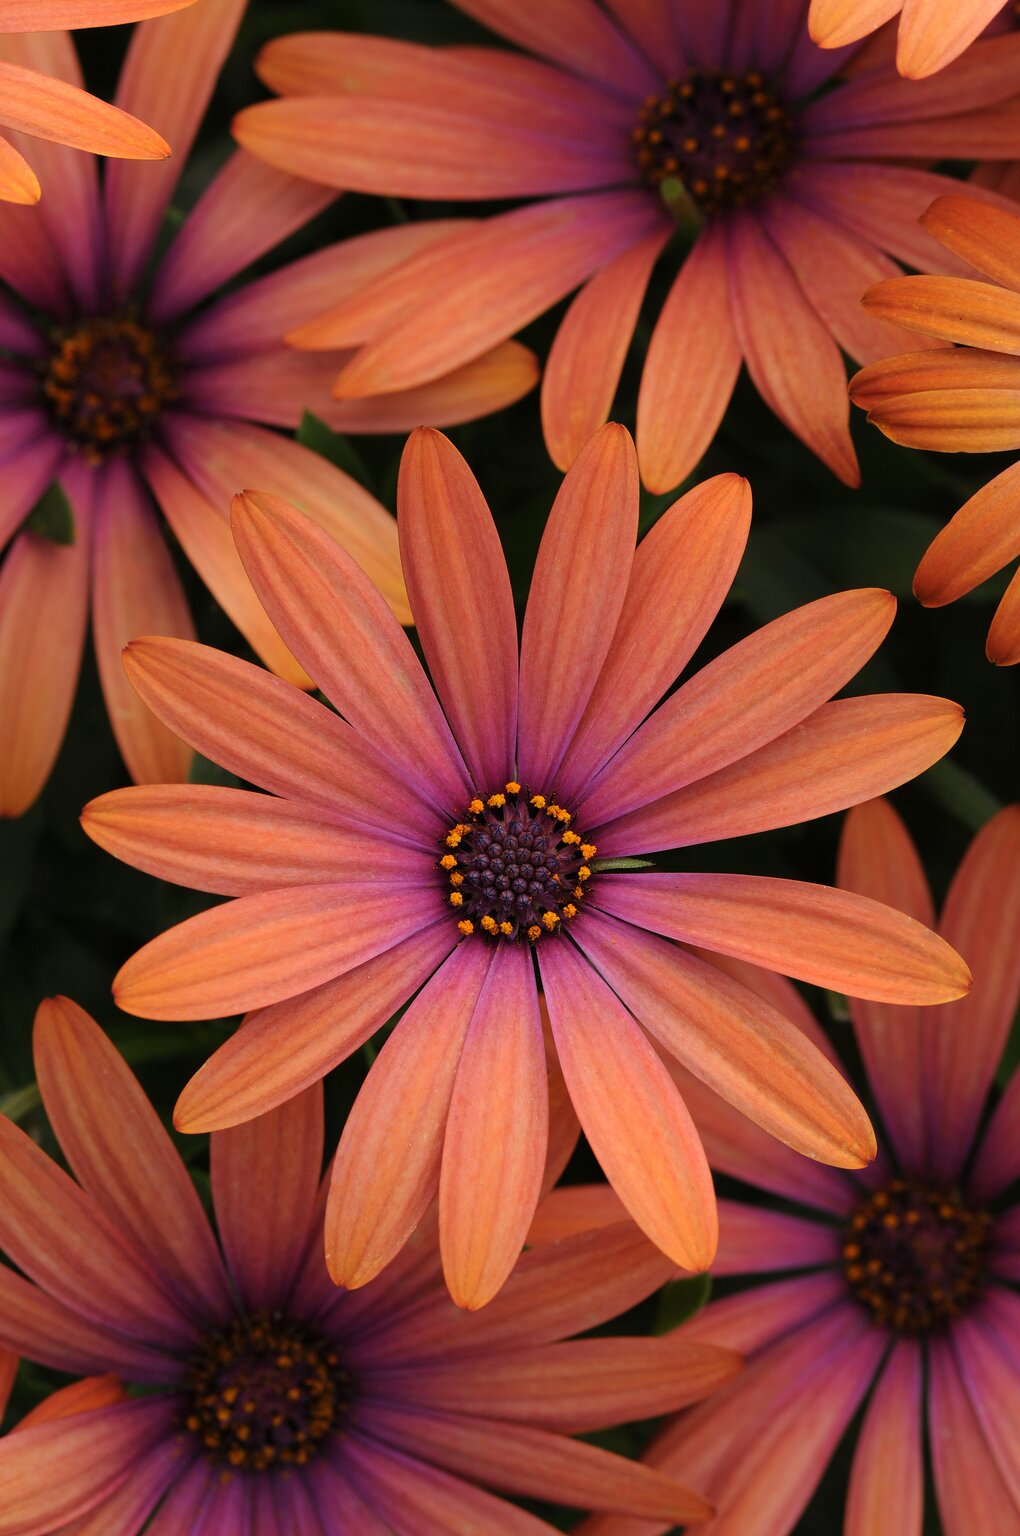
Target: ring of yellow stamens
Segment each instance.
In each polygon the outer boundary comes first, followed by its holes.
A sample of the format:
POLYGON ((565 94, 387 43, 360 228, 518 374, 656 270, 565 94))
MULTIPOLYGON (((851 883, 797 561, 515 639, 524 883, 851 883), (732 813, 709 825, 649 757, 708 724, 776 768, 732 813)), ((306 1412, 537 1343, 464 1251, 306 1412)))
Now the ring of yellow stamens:
POLYGON ((526 939, 533 943, 544 935, 555 934, 576 917, 592 873, 589 861, 597 849, 572 828, 573 814, 551 797, 528 791, 517 779, 509 779, 501 789, 471 797, 464 819, 456 822, 445 835, 439 865, 447 876, 449 904, 458 911, 458 928, 465 936, 474 933, 498 941, 526 939))

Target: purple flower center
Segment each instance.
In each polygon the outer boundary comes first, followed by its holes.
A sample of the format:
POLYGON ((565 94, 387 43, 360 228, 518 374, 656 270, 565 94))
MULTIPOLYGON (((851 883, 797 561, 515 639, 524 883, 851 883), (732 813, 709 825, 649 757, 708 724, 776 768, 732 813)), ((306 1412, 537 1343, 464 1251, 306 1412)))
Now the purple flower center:
POLYGON ((183 1426, 200 1440, 210 1459, 233 1468, 261 1471, 277 1467, 303 1466, 311 1460, 335 1428, 349 1401, 350 1383, 331 1344, 310 1330, 274 1314, 259 1312, 208 1334, 192 1363, 188 1380, 191 1402, 183 1426))
POLYGON ((112 454, 128 451, 150 435, 152 426, 168 402, 179 396, 179 368, 159 334, 129 317, 98 317, 51 330, 51 353, 43 365, 42 394, 56 426, 88 463, 99 463, 112 454))
POLYGON ((971 1209, 952 1191, 897 1178, 871 1196, 854 1214, 845 1232, 842 1269, 853 1293, 880 1324, 899 1333, 918 1334, 943 1326, 966 1310, 980 1292, 984 1280, 991 1215, 986 1211, 971 1209))
POLYGON ((669 83, 664 95, 646 98, 633 134, 638 165, 646 180, 667 195, 669 181, 679 183, 702 212, 713 216, 758 200, 766 195, 793 162, 796 146, 796 123, 784 101, 759 72, 739 76, 693 69, 669 83))
POLYGON ((531 941, 558 932, 575 917, 588 890, 596 847, 571 828, 572 814, 552 800, 510 780, 498 792, 471 800, 463 818, 445 836, 440 864, 451 886, 449 897, 463 935, 477 934, 494 940, 531 941))

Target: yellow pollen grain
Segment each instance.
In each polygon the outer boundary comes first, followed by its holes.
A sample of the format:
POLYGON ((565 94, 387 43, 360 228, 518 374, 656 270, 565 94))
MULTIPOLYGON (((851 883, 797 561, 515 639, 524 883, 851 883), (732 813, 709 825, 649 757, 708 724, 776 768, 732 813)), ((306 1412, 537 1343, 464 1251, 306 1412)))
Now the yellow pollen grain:
POLYGON ((474 930, 474 925, 468 918, 457 922, 457 929, 465 936, 469 936, 473 934, 474 930))
POLYGON ((471 813, 477 815, 482 813, 484 809, 484 803, 481 799, 476 797, 469 804, 468 808, 471 813))
POLYGON ((527 933, 530 940, 535 941, 541 936, 542 930, 540 926, 535 923, 528 928, 527 933))
POLYGON ((569 919, 573 918, 577 913, 577 907, 572 903, 567 903, 563 909, 563 915, 569 919))
POLYGON ((462 906, 465 897, 458 891, 452 891, 449 896, 450 903, 456 907, 462 906))
POLYGON ((582 882, 587 881, 591 876, 592 870, 586 865, 582 865, 577 872, 578 880, 582 882))
POLYGON ((495 934, 498 930, 498 926, 495 919, 490 915, 485 915, 480 920, 481 926, 485 931, 491 934, 495 934))
POLYGON ((592 843, 582 843, 580 849, 580 853, 585 860, 589 860, 593 858, 597 852, 597 846, 592 843))
POLYGON ((457 864, 457 859, 451 854, 447 854, 442 857, 440 861, 440 866, 444 869, 449 871, 455 868, 457 864))
POLYGON ((459 872, 454 872, 449 875, 449 880, 451 885, 458 887, 464 883, 464 875, 459 872))
POLYGON ((446 846, 453 848, 459 846, 462 839, 459 832, 453 831, 447 835, 445 840, 446 846))
POLYGON ((537 794, 531 797, 530 804, 540 810, 545 808, 547 803, 545 797, 539 794, 537 794))
POLYGON ((506 796, 501 793, 496 793, 488 797, 487 805, 491 807, 502 807, 506 802, 506 796))
POLYGON ((512 935, 513 931, 513 924, 508 921, 503 921, 499 926, 499 930, 502 935, 508 937, 512 935))
POLYGON ((508 794, 518 794, 521 789, 521 785, 516 781, 508 781, 505 785, 505 789, 508 794))
POLYGON ((567 829, 563 834, 562 839, 563 843, 570 845, 580 844, 581 840, 580 835, 575 832, 567 829))

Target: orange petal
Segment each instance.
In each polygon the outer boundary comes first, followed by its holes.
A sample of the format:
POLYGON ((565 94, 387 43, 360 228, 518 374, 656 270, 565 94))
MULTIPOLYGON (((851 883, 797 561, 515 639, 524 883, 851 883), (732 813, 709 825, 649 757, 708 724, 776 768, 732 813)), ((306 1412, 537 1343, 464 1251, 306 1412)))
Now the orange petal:
POLYGON ((196 0, 6 0, 0 20, 0 32, 44 31, 103 26, 139 21, 171 12, 193 4, 196 0))
POLYGON ((989 660, 998 666, 1011 666, 1020 661, 1020 573, 1015 572, 997 608, 989 630, 986 645, 986 654, 989 660))
POLYGON ((811 40, 822 47, 835 48, 857 41, 876 29, 899 12, 904 0, 811 0, 808 23, 811 40))
POLYGON ((1020 447, 1020 391, 1013 387, 1006 389, 940 389, 912 395, 886 398, 869 417, 887 437, 901 445, 945 452, 996 452, 1020 447))
POLYGON ((998 0, 904 0, 898 36, 896 67, 906 78, 919 79, 931 75, 955 59, 973 42, 1002 7, 998 0))
POLYGON ((880 423, 883 403, 889 398, 945 389, 981 391, 991 389, 1020 389, 1020 357, 983 350, 946 345, 934 349, 886 358, 870 363, 850 380, 850 394, 855 403, 872 414, 872 419, 880 423))
MULTIPOLYGON (((85 1378, 53 1392, 40 1402, 12 1427, 12 1432, 18 1432, 34 1424, 50 1422, 128 1400, 128 1395, 118 1376, 108 1374, 85 1378)), ((15 1367, 18 1360, 14 1357, 15 1367)))
POLYGON ((870 313, 892 324, 938 337, 948 342, 963 343, 1005 353, 1020 353, 1020 294, 976 279, 927 275, 915 275, 891 278, 877 284, 863 295, 862 302, 870 313))
POLYGON ((38 178, 32 168, 20 153, 4 138, 0 136, 0 200, 18 204, 35 204, 41 196, 41 189, 38 178))
POLYGON ((914 594, 927 606, 941 606, 965 594, 1011 561, 1020 551, 1020 464, 1014 464, 997 476, 966 502, 932 543, 918 567, 914 580, 914 594))
POLYGON ((134 117, 65 82, 12 63, 0 61, 0 120, 7 127, 57 143, 103 155, 140 160, 164 160, 170 153, 170 148, 159 134, 134 117))
POLYGON ((940 242, 989 278, 1012 289, 1020 289, 1020 216, 978 198, 948 194, 936 199, 922 217, 921 222, 940 242))

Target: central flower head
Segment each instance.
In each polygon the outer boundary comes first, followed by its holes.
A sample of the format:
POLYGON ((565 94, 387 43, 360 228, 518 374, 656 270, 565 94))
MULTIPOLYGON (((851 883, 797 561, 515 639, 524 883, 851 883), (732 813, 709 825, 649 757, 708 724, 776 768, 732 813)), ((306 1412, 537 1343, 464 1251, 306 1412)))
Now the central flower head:
POLYGON ((795 122, 784 101, 759 72, 739 76, 693 68, 669 83, 666 93, 646 99, 633 135, 640 170, 656 189, 669 180, 678 180, 699 209, 706 214, 720 214, 763 198, 792 163, 796 147, 795 122))
POLYGON ((331 1345, 313 1331, 262 1311, 208 1334, 192 1364, 188 1384, 193 1402, 183 1422, 213 1460, 230 1467, 255 1471, 304 1465, 315 1456, 336 1426, 348 1403, 350 1384, 331 1345))
POLYGON ((531 791, 512 779, 499 790, 471 801, 463 818, 445 835, 440 865, 447 874, 450 886, 449 900, 458 917, 458 927, 465 936, 475 933, 497 940, 536 941, 544 935, 556 933, 577 915, 592 873, 589 863, 597 848, 572 828, 573 815, 550 797, 531 791))
POLYGON ((843 1250, 844 1274, 857 1299, 871 1312, 876 1321, 898 1333, 919 1334, 937 1328, 958 1316, 977 1298, 983 1282, 991 1216, 987 1211, 971 1209, 952 1191, 896 1178, 861 1205, 849 1223, 843 1250))
POLYGON ((97 463, 144 440, 165 406, 179 395, 179 369, 162 338, 153 330, 125 315, 89 319, 51 331, 51 352, 43 365, 42 394, 56 426, 89 463, 97 463))

